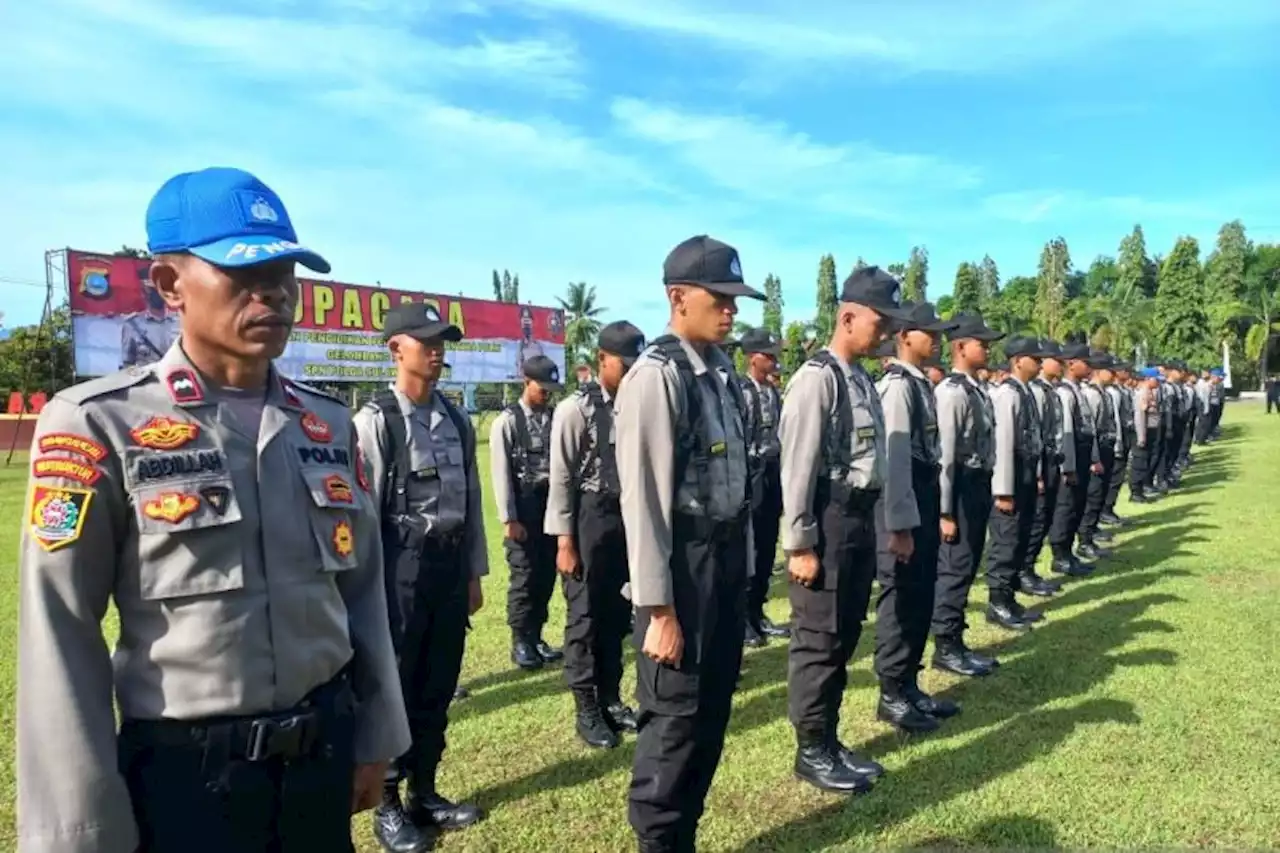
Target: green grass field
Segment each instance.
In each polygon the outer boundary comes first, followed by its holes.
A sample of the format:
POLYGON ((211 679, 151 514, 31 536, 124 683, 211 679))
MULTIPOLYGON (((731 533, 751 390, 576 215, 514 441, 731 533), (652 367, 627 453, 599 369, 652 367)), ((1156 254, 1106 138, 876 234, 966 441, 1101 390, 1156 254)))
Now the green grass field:
MULTIPOLYGON (((870 795, 852 800, 821 794, 790 777, 793 737, 786 721, 785 646, 749 651, 725 753, 701 829, 700 851, 800 851, 967 846, 1021 847, 1146 846, 1273 848, 1280 846, 1280 732, 1270 715, 1280 704, 1277 646, 1280 616, 1280 418, 1265 416, 1259 403, 1236 403, 1227 408, 1223 442, 1197 451, 1197 463, 1176 495, 1153 506, 1120 508, 1139 523, 1120 536, 1117 556, 1046 606, 1047 619, 1029 637, 1013 638, 985 625, 973 595, 971 645, 999 653, 1004 665, 992 678, 970 683, 927 670, 922 686, 963 703, 964 713, 932 736, 907 740, 873 718, 875 691, 869 656, 874 631, 869 622, 852 669, 841 732, 843 740, 883 761, 889 773, 870 795)), ((573 736, 572 705, 558 670, 519 675, 508 663, 504 567, 498 524, 489 523, 492 573, 466 656, 463 680, 473 696, 455 705, 440 786, 446 795, 476 800, 490 812, 486 822, 442 841, 439 849, 482 851, 621 851, 633 849, 624 803, 633 741, 612 752, 591 752, 573 736)), ((26 466, 0 467, 0 551, 11 562, 16 551, 26 466)), ((13 730, 15 630, 0 636, 0 729, 13 730)), ((14 774, 7 772, 0 790, 0 850, 13 850, 14 774)), ((15 570, 7 563, 9 581, 0 597, 0 623, 17 623, 15 570)), ((558 643, 564 604, 557 593, 547 637, 558 643)), ((774 619, 786 619, 785 588, 777 584, 769 608, 774 619)), ((358 819, 360 851, 375 851, 366 814, 358 819)), ((0 764, 13 765, 12 736, 0 740, 0 764)))

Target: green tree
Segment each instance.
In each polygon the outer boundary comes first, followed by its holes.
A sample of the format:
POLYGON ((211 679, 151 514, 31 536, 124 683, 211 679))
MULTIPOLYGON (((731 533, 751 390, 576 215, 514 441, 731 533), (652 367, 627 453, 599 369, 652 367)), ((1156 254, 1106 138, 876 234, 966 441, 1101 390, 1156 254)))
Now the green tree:
POLYGON ((1155 266, 1147 254, 1144 234, 1141 225, 1135 225, 1132 232, 1121 240, 1116 267, 1116 286, 1124 285, 1130 288, 1136 287, 1146 296, 1151 297, 1155 295, 1156 285, 1155 266))
POLYGON ((42 389, 48 396, 72 384, 74 380, 70 308, 65 304, 51 312, 45 323, 12 328, 8 337, 0 341, 0 391, 6 400, 9 393, 15 391, 32 393, 42 389))
POLYGON ((123 244, 120 249, 112 254, 117 257, 139 259, 150 259, 152 255, 146 250, 128 246, 123 244))
POLYGON ((782 339, 783 323, 783 305, 782 284, 780 279, 771 273, 766 276, 764 284, 765 303, 763 309, 762 326, 778 339, 782 339))
POLYGON ((1246 235, 1244 226, 1240 220, 1234 220, 1223 225, 1218 233, 1216 247, 1205 261, 1205 289, 1207 299, 1211 302, 1227 303, 1236 301, 1244 297, 1246 266, 1253 249, 1246 235))
POLYGON ((981 290, 981 297, 979 301, 980 309, 984 313, 989 311, 1000 290, 1000 276, 997 264, 989 254, 984 256, 979 267, 981 290))
POLYGON ((506 302, 511 302, 510 296, 512 291, 512 280, 510 272, 504 269, 502 276, 502 290, 501 301, 506 302))
POLYGON ((862 256, 858 256, 853 267, 853 273, 866 268, 869 266, 864 260, 862 256))
POLYGON ((1115 289, 1119 279, 1119 267, 1115 259, 1106 255, 1099 255, 1094 260, 1086 273, 1081 295, 1087 298, 1095 298, 1112 293, 1115 289))
POLYGON ((962 312, 981 312, 983 300, 983 286, 981 270, 973 264, 967 261, 959 264, 956 273, 952 296, 955 310, 962 312))
POLYGON ((900 281, 904 279, 907 271, 907 267, 906 263, 896 262, 887 265, 884 269, 892 275, 899 279, 900 281))
POLYGON ((503 301, 503 293, 502 284, 497 270, 493 269, 493 279, 492 283, 494 295, 494 299, 499 302, 503 301))
POLYGON ((1193 362, 1212 359, 1215 355, 1215 347, 1209 329, 1203 298, 1203 272, 1200 264, 1198 243, 1194 238, 1184 236, 1179 239, 1161 266, 1158 289, 1155 300, 1155 339, 1161 355, 1177 357, 1193 362))
POLYGON ((1060 236, 1046 244, 1042 251, 1038 270, 1035 303, 1033 318, 1040 333, 1058 340, 1065 332, 1067 289, 1067 280, 1071 273, 1071 260, 1066 241, 1060 236))
POLYGON ((783 337, 783 344, 781 360, 781 366, 784 374, 788 379, 802 365, 809 356, 810 343, 814 340, 812 336, 815 331, 813 325, 796 321, 787 324, 783 337))
POLYGON ((520 286, 518 273, 512 276, 510 289, 508 293, 504 293, 505 301, 512 303, 520 303, 519 292, 520 286))
POLYGON ((936 310, 939 316, 944 319, 949 319, 956 313, 955 300, 951 294, 946 294, 939 298, 936 304, 936 310))
POLYGON ((1102 324, 1095 330, 1095 343, 1101 348, 1107 348, 1118 355, 1143 360, 1149 352, 1154 320, 1154 301, 1145 295, 1140 286, 1134 283, 1117 284, 1111 292, 1100 295, 1091 300, 1091 314, 1102 324), (1098 334, 1105 332, 1105 344, 1098 334))
POLYGON ((1259 382, 1269 373, 1268 357, 1274 348, 1273 343, 1280 328, 1277 320, 1280 316, 1280 244, 1263 244, 1253 248, 1247 261, 1245 279, 1245 302, 1255 322, 1249 328, 1244 347, 1244 355, 1257 364, 1259 382))
POLYGON ((600 317, 607 309, 596 304, 596 288, 583 282, 569 283, 565 296, 556 298, 566 316, 565 335, 566 357, 566 367, 571 368, 585 360, 594 364, 596 339, 601 327, 600 317))
POLYGON ((911 249, 903 282, 903 298, 918 302, 923 302, 927 300, 928 275, 928 253, 926 248, 922 246, 916 246, 911 249))
POLYGON ((827 253, 820 261, 817 283, 816 298, 816 314, 815 325, 819 339, 825 342, 830 339, 833 331, 838 303, 836 263, 833 255, 827 253))
POLYGON ((1035 277, 1017 276, 1008 280, 993 302, 993 306, 984 316, 989 324, 1007 334, 1014 334, 1029 331, 1032 325, 1038 282, 1035 277))

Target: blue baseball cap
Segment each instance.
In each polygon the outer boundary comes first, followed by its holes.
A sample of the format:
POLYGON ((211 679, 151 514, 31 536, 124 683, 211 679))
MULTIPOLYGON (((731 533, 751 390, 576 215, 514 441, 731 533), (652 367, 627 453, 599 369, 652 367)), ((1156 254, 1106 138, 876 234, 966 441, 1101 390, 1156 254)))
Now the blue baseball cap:
POLYGON ((1157 368, 1152 366, 1144 367, 1140 372, 1140 375, 1144 378, 1154 378, 1158 379, 1162 378, 1157 368))
POLYGON ((166 181, 151 200, 146 213, 146 226, 149 251, 154 254, 187 252, 219 267, 245 267, 283 258, 292 258, 315 272, 328 273, 332 267, 320 255, 298 244, 296 233, 284 205, 277 194, 255 176, 239 169, 216 167, 180 174, 166 181))

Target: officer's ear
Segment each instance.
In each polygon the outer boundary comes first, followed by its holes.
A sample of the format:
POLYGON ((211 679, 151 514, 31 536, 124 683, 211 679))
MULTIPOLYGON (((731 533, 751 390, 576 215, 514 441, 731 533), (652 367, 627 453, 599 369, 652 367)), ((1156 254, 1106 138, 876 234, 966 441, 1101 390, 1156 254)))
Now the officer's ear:
POLYGON ((185 256, 166 254, 161 254, 154 257, 149 272, 150 281, 154 284, 156 291, 163 299, 167 307, 177 311, 181 306, 183 301, 179 289, 178 284, 186 260, 185 256))

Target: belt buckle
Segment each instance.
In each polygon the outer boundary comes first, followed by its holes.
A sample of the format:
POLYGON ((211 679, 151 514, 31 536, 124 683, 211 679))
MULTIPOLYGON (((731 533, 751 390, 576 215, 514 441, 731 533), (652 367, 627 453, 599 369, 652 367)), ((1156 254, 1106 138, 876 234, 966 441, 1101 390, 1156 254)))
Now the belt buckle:
POLYGON ((313 714, 296 714, 279 720, 269 719, 258 719, 251 722, 245 760, 252 762, 262 761, 274 756, 282 756, 288 758, 298 757, 309 751, 314 742, 315 730, 313 714))

